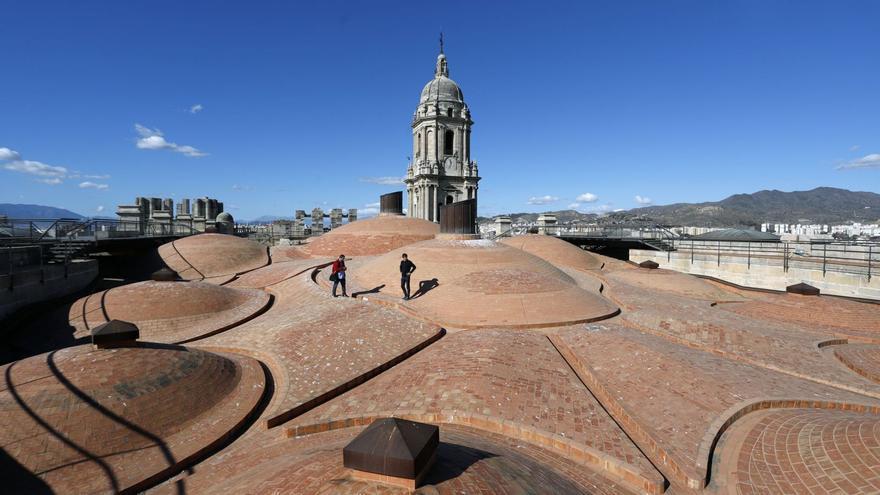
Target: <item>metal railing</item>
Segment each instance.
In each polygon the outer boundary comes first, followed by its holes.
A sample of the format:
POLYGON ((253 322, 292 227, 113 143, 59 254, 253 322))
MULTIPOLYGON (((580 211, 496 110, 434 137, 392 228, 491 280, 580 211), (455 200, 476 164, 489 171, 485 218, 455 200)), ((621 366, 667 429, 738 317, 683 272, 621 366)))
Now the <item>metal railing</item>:
POLYGON ((870 281, 880 267, 880 243, 872 241, 834 241, 824 242, 792 241, 770 242, 720 241, 704 241, 688 239, 682 239, 677 242, 677 251, 690 257, 690 262, 715 262, 717 267, 724 263, 737 262, 746 264, 749 270, 753 265, 770 266, 778 266, 786 273, 792 268, 821 271, 823 276, 830 272, 853 274, 866 277, 870 281))
POLYGON ((143 222, 114 219, 11 219, 7 218, 0 221, 0 245, 56 241, 87 240, 91 241, 114 238, 184 236, 201 233, 192 227, 192 222, 180 221, 163 222, 148 220, 143 222))
POLYGON ((0 248, 0 275, 5 275, 27 271, 37 268, 42 268, 43 262, 43 253, 40 246, 10 246, 0 248))

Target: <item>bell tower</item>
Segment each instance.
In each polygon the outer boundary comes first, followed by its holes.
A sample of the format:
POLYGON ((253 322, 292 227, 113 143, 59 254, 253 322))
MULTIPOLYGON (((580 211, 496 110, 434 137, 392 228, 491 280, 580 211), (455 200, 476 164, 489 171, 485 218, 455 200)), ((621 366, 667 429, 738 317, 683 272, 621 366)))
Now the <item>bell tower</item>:
POLYGON ((438 222, 440 206, 477 197, 479 177, 477 163, 470 158, 471 115, 459 87, 449 76, 448 62, 443 51, 443 44, 441 35, 440 53, 437 57, 434 76, 424 87, 411 123, 413 139, 412 160, 408 167, 405 181, 408 198, 408 216, 438 222))

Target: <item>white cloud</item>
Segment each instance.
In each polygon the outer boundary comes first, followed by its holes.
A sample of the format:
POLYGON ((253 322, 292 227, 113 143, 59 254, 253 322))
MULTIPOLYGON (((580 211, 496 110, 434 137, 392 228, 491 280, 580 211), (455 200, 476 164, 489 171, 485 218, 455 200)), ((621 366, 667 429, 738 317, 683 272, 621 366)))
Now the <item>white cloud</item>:
POLYGON ((190 107, 189 112, 193 114, 199 113, 199 112, 203 110, 204 107, 200 104, 195 104, 190 107))
POLYGON ((100 190, 105 190, 109 188, 109 185, 105 184, 90 182, 91 181, 80 182, 79 187, 82 188, 90 188, 100 190))
POLYGON ((0 160, 6 161, 7 160, 14 160, 12 161, 20 160, 21 156, 19 153, 9 148, 4 147, 0 147, 0 160))
POLYGON ((380 202, 375 202, 373 203, 369 203, 365 205, 365 208, 379 208, 380 206, 380 202))
POLYGON ((553 203, 558 201, 560 199, 556 196, 544 195, 546 196, 535 197, 531 197, 527 202, 528 204, 533 205, 544 205, 553 203))
POLYGON ((581 206, 581 204, 576 202, 568 205, 568 208, 571 209, 579 209, 581 206))
POLYGON ((590 203, 596 202, 598 200, 598 196, 589 192, 579 195, 576 199, 577 202, 590 203))
POLYGON ((62 183, 61 179, 57 177, 53 177, 51 178, 40 179, 36 179, 38 183, 39 182, 51 185, 57 185, 62 183))
POLYGON ((103 212, 105 208, 103 205, 101 205, 96 207, 96 212, 99 213, 103 212))
POLYGON ((388 176, 384 177, 363 177, 359 179, 361 183, 362 182, 384 185, 396 185, 403 184, 404 177, 388 176))
POLYGON ((839 170, 846 169, 871 168, 880 168, 880 153, 875 153, 873 154, 869 154, 863 157, 840 165, 835 168, 839 170))
POLYGON ((651 198, 638 195, 636 195, 634 199, 639 205, 650 205, 652 202, 651 198))
POLYGON ((15 160, 4 165, 5 169, 17 172, 46 177, 62 178, 66 176, 67 172, 67 168, 56 166, 51 166, 40 162, 28 160, 15 160))
POLYGON ((156 150, 169 150, 177 152, 189 157, 203 157, 208 155, 208 153, 203 152, 194 147, 186 145, 181 145, 166 140, 163 133, 158 129, 151 129, 140 124, 135 124, 135 128, 137 132, 141 137, 137 140, 136 145, 139 149, 156 150))
POLYGON ((856 150, 860 149, 860 145, 854 145, 849 148, 850 151, 858 151, 856 150))
POLYGON ((82 176, 83 178, 92 179, 105 180, 110 178, 112 177, 108 174, 101 174, 91 175, 87 174, 82 176))

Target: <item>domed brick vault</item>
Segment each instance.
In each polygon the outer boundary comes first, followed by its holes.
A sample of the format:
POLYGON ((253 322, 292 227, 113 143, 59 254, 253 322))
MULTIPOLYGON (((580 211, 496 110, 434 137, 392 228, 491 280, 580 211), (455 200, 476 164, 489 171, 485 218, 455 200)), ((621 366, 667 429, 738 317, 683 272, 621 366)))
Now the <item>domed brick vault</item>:
POLYGON ((163 258, 185 281, 135 283, 86 296, 71 306, 69 321, 81 343, 94 327, 114 318, 140 326, 139 342, 100 350, 86 343, 3 365, 0 412, 3 476, 25 492, 88 493, 406 493, 405 489, 364 478, 343 466, 342 449, 376 418, 397 417, 440 426, 436 460, 416 493, 880 493, 880 306, 838 298, 748 291, 661 269, 649 270, 581 250, 551 236, 525 236, 501 241, 436 239, 436 226, 415 218, 383 217, 351 224, 302 246, 271 250, 235 237, 209 234, 182 239, 159 248, 163 258), (349 298, 332 298, 325 265, 339 254, 349 255, 349 298), (398 264, 403 251, 417 264, 412 291, 426 281, 422 294, 407 302, 400 299, 398 264))

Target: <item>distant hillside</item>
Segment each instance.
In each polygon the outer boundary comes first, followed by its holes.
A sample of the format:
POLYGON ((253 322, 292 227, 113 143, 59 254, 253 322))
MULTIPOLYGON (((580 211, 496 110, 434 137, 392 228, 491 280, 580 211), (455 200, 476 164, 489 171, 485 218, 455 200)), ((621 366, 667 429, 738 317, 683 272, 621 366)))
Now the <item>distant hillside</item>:
POLYGON ((611 215, 617 217, 647 216, 657 223, 665 224, 721 227, 730 226, 758 226, 763 222, 782 223, 831 224, 847 223, 853 221, 872 222, 880 218, 880 194, 869 192, 859 192, 827 187, 821 187, 808 191, 785 192, 776 190, 765 190, 750 194, 737 194, 720 201, 691 204, 683 203, 639 208, 611 215))
POLYGON ((48 206, 25 204, 6 204, 0 203, 0 215, 6 216, 10 218, 35 219, 62 218, 84 218, 82 215, 65 209, 48 206))
MULTIPOLYGON (((853 222, 872 223, 880 221, 880 194, 869 192, 856 192, 838 188, 821 187, 808 191, 785 192, 776 190, 765 190, 750 194, 737 194, 717 202, 687 203, 643 207, 601 216, 568 210, 552 212, 561 224, 574 221, 595 222, 609 222, 639 219, 665 225, 685 226, 734 227, 759 227, 761 223, 839 224, 853 222)), ((513 222, 521 221, 534 222, 540 214, 534 213, 512 213, 513 222)))

